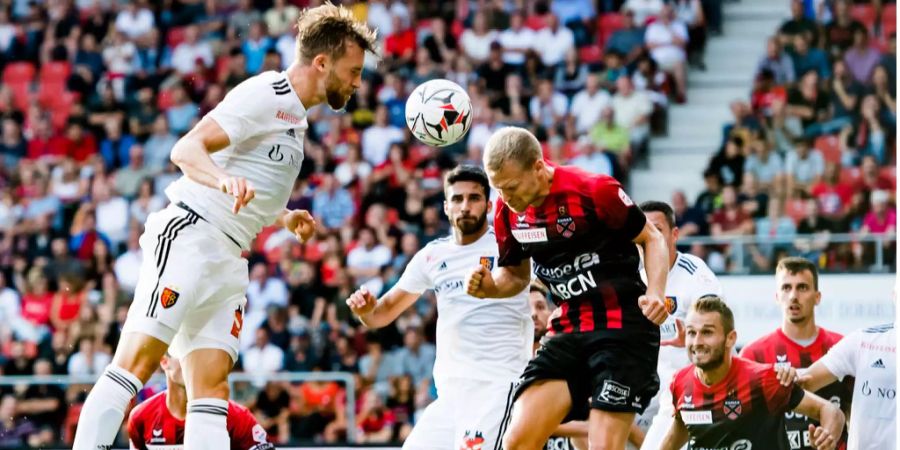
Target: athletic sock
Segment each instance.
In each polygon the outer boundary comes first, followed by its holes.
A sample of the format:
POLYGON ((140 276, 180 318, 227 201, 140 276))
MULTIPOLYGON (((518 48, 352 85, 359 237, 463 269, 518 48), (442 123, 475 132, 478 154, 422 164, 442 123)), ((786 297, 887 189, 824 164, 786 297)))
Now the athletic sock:
POLYGON ((110 363, 91 390, 81 410, 72 450, 103 450, 111 448, 117 435, 124 418, 125 411, 131 401, 144 384, 135 375, 122 368, 110 363))
POLYGON ((230 441, 226 426, 228 409, 228 401, 215 398, 200 398, 188 402, 184 442, 186 450, 218 450, 230 448, 230 441))

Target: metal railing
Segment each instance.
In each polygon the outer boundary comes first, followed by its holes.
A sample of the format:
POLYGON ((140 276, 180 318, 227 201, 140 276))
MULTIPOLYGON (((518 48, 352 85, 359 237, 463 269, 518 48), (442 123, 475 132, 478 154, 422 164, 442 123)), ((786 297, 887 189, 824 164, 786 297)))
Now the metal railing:
POLYGON ((750 246, 784 249, 791 255, 801 256, 812 253, 827 253, 839 244, 849 244, 857 246, 857 251, 862 252, 866 246, 872 245, 872 252, 867 254, 872 260, 865 263, 864 271, 876 273, 887 273, 896 269, 896 262, 886 260, 885 244, 893 243, 896 253, 896 234, 869 234, 865 235, 845 233, 833 234, 798 234, 791 236, 782 236, 762 237, 754 235, 721 237, 703 236, 681 237, 676 244, 681 248, 698 244, 705 247, 728 247, 728 258, 731 268, 725 273, 745 274, 750 272, 750 246))
MULTIPOLYGON (((263 375, 242 373, 233 373, 229 375, 229 384, 233 393, 235 383, 243 382, 252 384, 261 381, 279 381, 292 383, 300 382, 333 381, 343 383, 346 394, 345 399, 346 403, 347 437, 348 443, 357 443, 356 434, 356 385, 353 375, 347 372, 281 372, 263 375)), ((93 385, 99 377, 94 375, 53 375, 49 376, 0 376, 0 386, 10 386, 51 384, 67 386, 85 384, 93 385)), ((155 374, 146 384, 156 383, 165 384, 165 377, 161 374, 155 374)))

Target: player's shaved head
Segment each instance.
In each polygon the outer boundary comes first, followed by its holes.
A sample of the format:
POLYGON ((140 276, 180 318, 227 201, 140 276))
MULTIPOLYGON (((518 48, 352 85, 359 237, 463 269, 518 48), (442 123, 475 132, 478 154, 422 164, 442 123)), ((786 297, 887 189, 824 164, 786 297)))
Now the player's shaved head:
POLYGON ((505 127, 496 131, 489 139, 485 146, 483 159, 485 167, 491 171, 498 172, 507 161, 515 161, 523 168, 531 167, 543 156, 540 143, 534 135, 526 129, 517 127, 505 127))
POLYGON ((304 10, 297 19, 296 55, 298 60, 303 64, 310 64, 317 55, 325 54, 334 59, 339 59, 346 50, 347 41, 355 42, 362 50, 375 53, 377 32, 371 29, 363 22, 357 21, 351 11, 341 6, 336 6, 329 2, 320 6, 304 10))

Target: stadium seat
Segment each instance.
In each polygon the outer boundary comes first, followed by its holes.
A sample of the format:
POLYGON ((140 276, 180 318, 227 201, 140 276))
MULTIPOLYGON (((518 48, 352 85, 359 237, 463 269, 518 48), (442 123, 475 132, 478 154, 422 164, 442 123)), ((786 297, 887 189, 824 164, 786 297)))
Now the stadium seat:
POLYGON ((873 29, 876 21, 876 12, 874 6, 869 4, 858 4, 851 7, 851 16, 856 20, 862 23, 868 29, 873 29))
POLYGON ((885 167, 880 168, 880 175, 881 177, 889 179, 896 185, 896 181, 897 177, 896 167, 891 166, 885 167))
POLYGON ((593 64, 601 62, 603 57, 603 50, 601 46, 597 45, 591 45, 579 49, 579 56, 582 63, 593 64))
POLYGON ((847 185, 854 186, 858 183, 861 175, 860 173, 860 169, 856 167, 846 167, 841 169, 840 175, 839 182, 847 185))
POLYGON ((13 107, 21 112, 25 112, 28 108, 29 104, 31 103, 32 97, 29 84, 24 84, 21 83, 17 84, 13 84, 9 85, 12 92, 13 102, 13 107))
POLYGON ((617 13, 607 13, 600 16, 598 20, 598 42, 601 47, 605 47, 606 43, 613 33, 623 27, 624 15, 617 13))
POLYGON ((157 97, 157 106, 161 111, 165 111, 173 105, 172 91, 167 89, 161 89, 157 97))
POLYGON ((57 61, 52 61, 42 65, 40 72, 39 80, 41 84, 52 83, 61 84, 65 84, 71 72, 71 64, 67 62, 57 61))
POLYGON ((881 23, 882 28, 881 35, 885 38, 896 32, 896 4, 891 3, 883 5, 881 23))
POLYGON ((41 83, 38 87, 38 91, 37 98, 42 107, 49 109, 55 108, 62 99, 63 94, 66 92, 66 87, 65 83, 51 82, 49 83, 41 83))
POLYGON ((173 49, 183 42, 185 37, 185 27, 172 27, 168 32, 166 39, 166 44, 172 49, 173 49))
POLYGON ((791 218, 795 223, 799 223, 806 215, 806 208, 805 199, 795 198, 788 201, 785 206, 785 215, 791 218))
POLYGON ((54 101, 51 111, 51 123, 55 130, 63 130, 65 127, 71 113, 72 107, 78 100, 78 95, 74 93, 66 91, 63 91, 54 101))
POLYGON ((529 28, 536 31, 540 30, 546 27, 546 21, 545 17, 538 15, 530 15, 525 19, 524 25, 529 28))
POLYGON ((28 62, 15 62, 7 65, 3 72, 3 83, 9 85, 26 83, 30 83, 33 81, 36 71, 34 65, 28 62))
POLYGON ((830 162, 840 164, 842 154, 838 137, 831 135, 818 137, 814 144, 814 148, 820 151, 826 162, 830 162))

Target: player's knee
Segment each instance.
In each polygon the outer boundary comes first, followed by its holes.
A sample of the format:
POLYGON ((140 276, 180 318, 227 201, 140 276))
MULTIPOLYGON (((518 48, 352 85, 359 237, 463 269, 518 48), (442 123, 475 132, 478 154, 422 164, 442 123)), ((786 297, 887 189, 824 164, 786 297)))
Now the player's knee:
POLYGON ((191 386, 188 386, 188 394, 190 400, 205 398, 215 398, 228 400, 230 393, 230 388, 226 379, 218 382, 193 382, 191 386))

